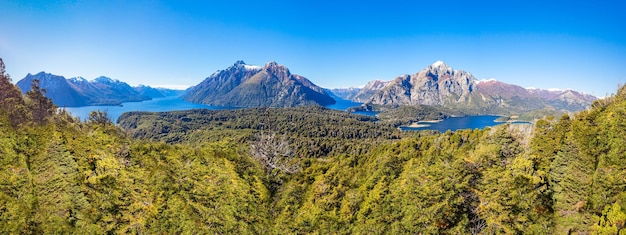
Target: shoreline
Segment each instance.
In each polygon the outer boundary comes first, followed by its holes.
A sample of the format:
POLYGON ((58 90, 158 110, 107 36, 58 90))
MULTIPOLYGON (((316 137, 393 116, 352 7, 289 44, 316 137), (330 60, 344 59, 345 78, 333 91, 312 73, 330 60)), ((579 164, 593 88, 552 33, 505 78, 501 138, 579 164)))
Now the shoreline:
POLYGON ((438 120, 426 120, 415 122, 419 124, 420 123, 432 123, 430 124, 434 123, 438 123, 444 120, 442 119, 438 120))
POLYGON ((440 120, 426 120, 414 122, 408 125, 403 126, 405 127, 414 128, 420 128, 432 126, 430 125, 432 124, 438 123, 444 120, 442 119, 440 120))
POLYGON ((415 128, 429 127, 431 125, 427 124, 419 124, 416 122, 414 123, 412 123, 409 125, 404 126, 404 127, 415 128))

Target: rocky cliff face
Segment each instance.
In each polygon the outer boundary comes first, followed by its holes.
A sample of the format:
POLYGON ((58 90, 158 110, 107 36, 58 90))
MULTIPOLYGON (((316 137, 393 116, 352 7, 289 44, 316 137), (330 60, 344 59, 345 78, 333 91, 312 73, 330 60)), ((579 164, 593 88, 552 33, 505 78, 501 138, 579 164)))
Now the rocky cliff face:
POLYGON ((365 102, 369 103, 383 105, 445 105, 455 103, 465 102, 469 99, 469 95, 474 89, 474 83, 475 79, 469 72, 454 70, 443 62, 438 61, 418 73, 411 75, 405 75, 394 79, 377 92, 365 102))
POLYGON ((288 107, 317 104, 322 105, 334 104, 335 100, 328 95, 325 90, 317 86, 304 77, 290 73, 287 67, 280 65, 275 62, 269 62, 263 67, 247 65, 242 61, 238 61, 232 66, 224 70, 217 71, 199 84, 190 89, 183 98, 188 101, 192 102, 218 106, 257 107, 263 106, 278 107, 288 107))
POLYGON ((449 107, 478 110, 486 112, 508 110, 523 112, 540 109, 548 109, 563 110, 572 112, 584 109, 590 105, 597 97, 571 90, 557 90, 527 89, 516 85, 500 82, 493 79, 489 80, 477 80, 468 72, 460 70, 455 70, 442 62, 438 61, 413 75, 404 75, 393 80, 387 84, 379 91, 373 94, 365 103, 384 105, 437 105, 449 107))

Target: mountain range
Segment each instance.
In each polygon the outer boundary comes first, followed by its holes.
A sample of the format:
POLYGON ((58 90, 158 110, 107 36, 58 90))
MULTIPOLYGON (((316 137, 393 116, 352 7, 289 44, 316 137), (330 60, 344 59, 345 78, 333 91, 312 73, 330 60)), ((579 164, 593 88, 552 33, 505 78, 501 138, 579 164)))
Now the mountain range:
POLYGON ((291 73, 288 68, 275 62, 269 62, 262 67, 258 66, 248 65, 241 61, 237 61, 235 64, 223 70, 218 70, 199 84, 191 88, 183 97, 186 101, 216 106, 252 107, 268 106, 271 107, 288 107, 308 105, 330 105, 336 102, 324 89, 314 84, 304 77, 291 73))
POLYGON ((374 80, 359 88, 335 89, 323 89, 304 77, 290 72, 288 68, 273 61, 261 66, 249 65, 240 60, 231 66, 216 72, 185 92, 141 85, 135 88, 123 82, 105 77, 99 77, 91 81, 79 77, 67 79, 65 77, 43 72, 34 75, 30 74, 16 84, 24 93, 29 90, 33 79, 39 79, 41 88, 46 89, 46 94, 56 104, 61 107, 67 107, 91 105, 118 105, 123 102, 140 101, 166 96, 181 95, 183 99, 190 102, 218 106, 245 107, 289 107, 311 105, 329 105, 337 102, 331 97, 336 97, 361 103, 368 107, 392 107, 425 105, 438 106, 476 114, 506 114, 521 113, 539 110, 551 110, 557 112, 573 112, 587 108, 597 97, 572 90, 549 90, 523 87, 494 80, 478 80, 469 72, 454 69, 443 62, 438 61, 413 74, 405 74, 389 81, 374 80))
POLYGON ((492 79, 488 80, 477 80, 471 73, 461 70, 455 70, 443 62, 437 61, 424 69, 414 74, 406 74, 387 82, 376 80, 361 88, 335 89, 330 91, 342 98, 364 103, 368 105, 393 106, 432 105, 468 110, 473 110, 483 113, 503 113, 507 111, 520 112, 542 109, 549 109, 572 112, 584 109, 590 105, 598 97, 571 90, 548 90, 532 88, 528 89, 515 85, 509 84, 492 79))
POLYGON ((81 77, 77 77, 66 79, 65 77, 43 72, 41 72, 33 75, 29 73, 26 77, 17 82, 17 86, 21 89, 23 93, 30 91, 33 80, 39 80, 39 87, 46 90, 46 96, 52 100, 58 107, 73 107, 95 105, 118 105, 124 102, 131 102, 142 101, 167 96, 180 95, 182 91, 173 90, 161 88, 154 88, 147 86, 132 87, 126 83, 106 77, 102 76, 90 81, 81 77))

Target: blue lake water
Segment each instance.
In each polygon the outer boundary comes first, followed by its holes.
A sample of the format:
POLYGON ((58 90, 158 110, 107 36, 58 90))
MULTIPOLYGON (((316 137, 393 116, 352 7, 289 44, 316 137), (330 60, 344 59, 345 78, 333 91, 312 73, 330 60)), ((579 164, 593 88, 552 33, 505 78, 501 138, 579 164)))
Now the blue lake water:
MULTIPOLYGON (((111 119, 116 122, 120 115, 125 112, 136 111, 162 112, 169 111, 196 109, 207 109, 216 110, 235 109, 239 107, 210 106, 201 104, 190 103, 178 97, 166 97, 164 98, 160 98, 139 102, 128 102, 124 103, 120 106, 94 106, 72 107, 65 108, 68 112, 82 120, 86 120, 91 112, 97 110, 106 111, 111 119)), ((345 110, 348 108, 361 105, 361 103, 338 99, 337 100, 337 104, 326 106, 328 108, 338 110, 345 110)), ((375 112, 355 112, 356 114, 369 115, 375 115, 375 112)))
POLYGON ((116 122, 120 115, 125 112, 136 111, 160 112, 181 110, 198 109, 200 108, 205 109, 219 110, 220 109, 235 109, 232 107, 218 107, 192 103, 185 101, 178 97, 174 96, 175 97, 168 97, 160 98, 139 102, 128 102, 124 103, 120 106, 94 106, 72 107, 65 108, 68 112, 82 120, 86 120, 89 116, 90 112, 98 110, 102 111, 106 111, 111 119, 116 122))
MULTIPOLYGON (((198 109, 222 110, 229 109, 236 109, 239 107, 210 106, 201 104, 191 103, 183 100, 179 97, 163 97, 141 102, 130 102, 124 103, 120 106, 93 106, 73 107, 65 108, 68 112, 82 120, 86 120, 90 112, 98 110, 102 111, 106 111, 111 119, 115 122, 123 112, 138 111, 160 112, 181 110, 198 109)), ((481 129, 490 126, 498 125, 503 123, 494 121, 500 116, 486 115, 472 116, 448 118, 436 123, 427 123, 419 122, 420 125, 430 125, 423 127, 412 127, 404 126, 400 128, 403 130, 436 130, 443 132, 449 130, 454 131, 460 129, 481 129)), ((348 108, 362 105, 359 103, 335 98, 337 102, 336 104, 325 106, 330 109, 346 111, 348 108)), ((354 112, 357 114, 374 116, 377 112, 354 112)))
MULTIPOLYGON (((400 128, 403 130, 436 130, 441 132, 445 132, 449 130, 454 131, 461 129, 482 129, 487 127, 499 125, 505 122, 496 122, 495 120, 501 116, 487 115, 479 115, 475 116, 455 117, 444 119, 438 122, 418 122, 418 124, 423 125, 428 125, 421 127, 412 127, 404 126, 400 128)), ((527 122, 523 122, 512 122, 515 124, 530 124, 527 122)))
MULTIPOLYGON (((345 100, 335 96, 332 97, 336 100, 336 104, 324 106, 327 108, 336 110, 340 110, 344 111, 351 107, 360 106, 362 105, 362 103, 354 102, 349 100, 345 100)), ((358 111, 352 113, 357 114, 372 116, 375 116, 378 112, 368 111, 358 111)))

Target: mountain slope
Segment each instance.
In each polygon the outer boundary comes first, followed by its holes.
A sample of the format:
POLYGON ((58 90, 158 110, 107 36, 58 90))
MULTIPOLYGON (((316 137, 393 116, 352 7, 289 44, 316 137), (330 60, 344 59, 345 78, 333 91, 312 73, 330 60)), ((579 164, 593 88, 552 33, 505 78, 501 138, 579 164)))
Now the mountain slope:
POLYGON ((79 93, 71 83, 62 76, 54 75, 49 73, 41 72, 34 75, 29 73, 26 77, 18 81, 16 85, 20 88, 23 93, 30 91, 32 82, 36 79, 39 80, 39 86, 46 90, 46 96, 52 100, 58 107, 68 107, 89 105, 89 101, 83 94, 79 93))
POLYGON ((242 61, 238 61, 233 65, 226 69, 217 71, 199 84, 190 89, 183 98, 191 102, 219 106, 262 107, 260 106, 279 107, 288 107, 317 104, 322 105, 334 104, 335 100, 327 94, 325 90, 317 86, 304 77, 293 74, 284 66, 280 65, 275 62, 269 62, 263 67, 247 65, 242 61))

